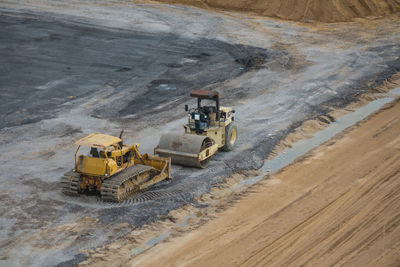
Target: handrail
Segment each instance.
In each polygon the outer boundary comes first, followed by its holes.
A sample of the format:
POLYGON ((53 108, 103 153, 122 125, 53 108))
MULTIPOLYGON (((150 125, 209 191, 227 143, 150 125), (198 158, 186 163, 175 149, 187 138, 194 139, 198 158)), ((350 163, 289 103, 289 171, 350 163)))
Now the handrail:
POLYGON ((80 148, 80 146, 79 144, 76 150, 74 155, 74 159, 75 171, 77 171, 77 164, 76 159, 77 153, 80 148))

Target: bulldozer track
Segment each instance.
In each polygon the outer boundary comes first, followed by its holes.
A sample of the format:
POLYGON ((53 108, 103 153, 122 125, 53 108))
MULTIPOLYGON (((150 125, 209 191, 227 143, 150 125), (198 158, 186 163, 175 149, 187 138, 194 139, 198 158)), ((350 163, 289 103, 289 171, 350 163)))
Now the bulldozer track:
POLYGON ((67 195, 74 196, 78 196, 79 192, 80 176, 80 174, 73 171, 71 171, 66 173, 65 173, 63 177, 61 178, 62 188, 62 192, 67 195))
MULTIPOLYGON (((117 193, 120 186, 122 184, 128 180, 148 171, 154 171, 153 167, 142 165, 136 165, 120 173, 119 173, 103 182, 100 201, 109 201, 111 206, 124 206, 167 198, 175 197, 184 193, 184 191, 180 190, 166 191, 162 190, 158 191, 147 191, 147 189, 142 189, 138 190, 132 189, 131 194, 127 195, 122 202, 118 202, 117 193)), ((68 172, 61 178, 62 190, 63 193, 69 196, 79 196, 80 192, 79 193, 80 174, 73 171, 68 172)))
POLYGON ((138 189, 140 184, 136 182, 130 184, 124 184, 130 180, 134 180, 141 174, 148 172, 152 172, 149 179, 151 179, 154 171, 155 174, 155 169, 149 166, 137 164, 103 181, 101 189, 101 196, 102 200, 109 202, 118 202, 126 200, 130 197, 138 193, 140 189, 138 189), (130 188, 126 189, 122 196, 122 199, 118 197, 119 190, 123 184, 125 186, 130 186, 130 188))

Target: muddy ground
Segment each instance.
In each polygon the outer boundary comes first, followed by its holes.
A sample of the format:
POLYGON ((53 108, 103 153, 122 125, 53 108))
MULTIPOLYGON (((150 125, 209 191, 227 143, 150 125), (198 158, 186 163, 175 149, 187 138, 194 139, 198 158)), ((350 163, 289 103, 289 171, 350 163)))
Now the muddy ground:
POLYGON ((283 56, 283 52, 236 44, 231 44, 213 39, 201 38, 193 40, 170 33, 151 33, 130 31, 110 28, 89 26, 64 19, 59 20, 48 15, 20 13, 8 13, 4 12, 0 18, 3 68, 2 85, 2 102, 0 108, 5 111, 0 122, 0 128, 16 126, 39 121, 55 117, 60 105, 94 95, 99 88, 106 87, 111 91, 110 95, 113 99, 99 105, 90 115, 98 117, 117 118, 127 115, 133 116, 152 108, 165 104, 165 98, 181 98, 188 95, 191 90, 231 79, 267 61, 275 60, 283 56))
POLYGON ((212 185, 222 181, 236 170, 260 168, 274 146, 303 121, 321 116, 347 104, 384 81, 400 69, 400 24, 398 15, 379 20, 361 20, 344 24, 300 24, 238 14, 207 11, 188 7, 154 4, 136 4, 126 1, 77 1, 61 2, 34 0, 30 1, 1 1, 0 6, 0 49, 1 59, 0 74, 1 101, 0 169, 2 185, 0 192, 1 225, 0 230, 1 262, 5 265, 44 265, 71 264, 85 259, 82 249, 91 249, 122 237, 133 229, 153 221, 209 191, 212 185), (170 131, 181 131, 181 124, 185 122, 184 103, 195 103, 186 96, 194 88, 218 89, 223 95, 223 104, 235 106, 239 134, 238 145, 234 152, 217 154, 206 171, 175 166, 173 170, 174 181, 162 183, 126 203, 115 205, 102 203, 96 196, 66 197, 60 193, 59 178, 73 166, 73 141, 93 131, 117 135, 124 128, 126 143, 139 142, 141 152, 151 152, 161 134, 170 131))

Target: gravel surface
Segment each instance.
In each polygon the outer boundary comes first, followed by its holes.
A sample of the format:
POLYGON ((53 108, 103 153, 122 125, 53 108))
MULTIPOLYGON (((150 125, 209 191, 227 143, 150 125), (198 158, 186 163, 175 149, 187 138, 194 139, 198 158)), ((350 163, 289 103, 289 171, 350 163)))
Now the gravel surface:
POLYGON ((103 4, 97 1, 57 1, 33 0, 28 2, 16 0, 0 2, 0 93, 3 100, 0 105, 3 114, 0 118, 0 176, 2 181, 0 209, 0 260, 6 265, 54 265, 64 262, 68 264, 83 260, 82 250, 96 247, 121 237, 132 229, 153 221, 210 190, 212 185, 223 180, 236 170, 259 168, 274 146, 304 120, 321 116, 352 101, 360 94, 383 82, 400 69, 400 30, 398 18, 355 22, 346 24, 297 25, 293 23, 214 12, 185 7, 149 4, 134 4, 123 1, 111 1, 103 4), (73 166, 74 140, 94 131, 116 135, 125 128, 125 143, 141 143, 140 151, 151 153, 161 134, 170 131, 181 131, 185 120, 184 103, 195 104, 186 95, 193 88, 218 89, 223 96, 221 104, 233 106, 236 111, 235 120, 239 129, 238 145, 234 152, 217 154, 208 169, 202 170, 174 166, 172 183, 163 182, 128 202, 117 205, 105 204, 95 196, 69 197, 60 194, 59 178, 73 166))

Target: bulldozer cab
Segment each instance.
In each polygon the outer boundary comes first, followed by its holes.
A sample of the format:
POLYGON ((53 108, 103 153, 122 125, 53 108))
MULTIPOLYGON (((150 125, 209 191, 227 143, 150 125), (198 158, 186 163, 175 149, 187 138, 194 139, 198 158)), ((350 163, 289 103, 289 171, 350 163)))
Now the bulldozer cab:
POLYGON ((75 170, 80 173, 95 176, 104 176, 111 175, 118 169, 124 167, 132 162, 132 149, 122 144, 122 139, 107 135, 95 133, 87 136, 79 140, 75 143, 78 147, 75 153, 75 170), (90 147, 90 151, 88 155, 79 155, 77 159, 78 152, 81 146, 90 147))

